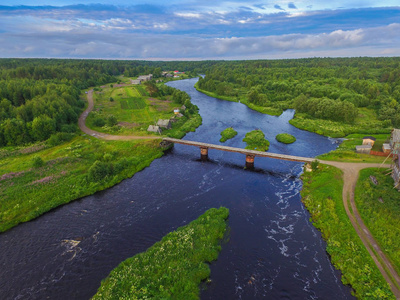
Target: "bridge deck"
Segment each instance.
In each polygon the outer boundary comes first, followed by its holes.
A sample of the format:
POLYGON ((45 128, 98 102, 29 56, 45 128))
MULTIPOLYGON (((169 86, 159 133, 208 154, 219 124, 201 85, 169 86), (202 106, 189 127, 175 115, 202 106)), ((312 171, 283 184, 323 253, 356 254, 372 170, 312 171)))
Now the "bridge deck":
POLYGON ((170 138, 163 138, 163 140, 168 142, 198 147, 203 148, 214 149, 223 151, 241 153, 247 155, 262 157, 267 157, 277 159, 292 161, 310 163, 316 159, 314 158, 303 157, 288 155, 258 151, 245 149, 232 147, 218 145, 199 142, 185 140, 170 138))

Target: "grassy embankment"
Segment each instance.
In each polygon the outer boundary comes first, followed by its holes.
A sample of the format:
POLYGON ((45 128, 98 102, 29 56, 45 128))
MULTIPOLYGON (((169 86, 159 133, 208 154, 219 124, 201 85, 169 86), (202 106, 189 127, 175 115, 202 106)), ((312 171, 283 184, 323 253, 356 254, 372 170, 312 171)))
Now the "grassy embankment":
POLYGON ((244 140, 243 138, 243 142, 246 142, 247 145, 246 145, 245 149, 261 151, 268 151, 270 143, 265 137, 264 133, 260 130, 254 130, 247 133, 246 134, 244 140))
POLYGON ((233 138, 234 137, 239 133, 236 131, 231 127, 230 127, 228 128, 227 128, 221 132, 221 137, 220 142, 224 142, 228 140, 233 138))
POLYGON ((398 225, 400 222, 400 195, 399 191, 393 188, 393 179, 388 174, 387 169, 371 169, 362 170, 356 188, 355 199, 358 210, 364 222, 367 226, 380 246, 392 263, 397 272, 400 273, 400 238, 400 229, 398 225), (368 176, 375 176, 379 184, 375 185, 368 176))
MULTIPOLYGON (((130 177, 147 166, 155 159, 162 156, 163 152, 159 147, 160 140, 144 141, 101 141, 89 136, 83 135, 63 144, 51 147, 51 143, 35 145, 23 148, 2 148, 0 155, 0 233, 22 222, 29 221, 58 206, 110 187, 123 180, 130 177), (43 163, 34 165, 36 155, 43 163)), ((196 113, 189 117, 183 117, 177 122, 173 124, 173 128, 167 131, 167 134, 176 137, 182 137, 186 132, 195 130, 201 123, 201 117, 196 113)), ((115 109, 115 114, 125 114, 124 109, 115 109)), ((153 116, 160 117, 165 113, 161 110, 158 116, 155 111, 153 116)))
POLYGON ((276 138, 277 141, 282 143, 289 144, 294 143, 296 140, 296 138, 292 135, 286 133, 282 133, 277 135, 276 138))
POLYGON ((249 102, 246 97, 222 96, 215 93, 211 92, 198 88, 197 84, 195 84, 195 88, 200 92, 205 94, 211 97, 223 100, 234 102, 239 102, 244 104, 250 108, 261 113, 267 114, 275 116, 279 116, 283 111, 283 110, 272 107, 267 107, 259 106, 249 102))
MULTIPOLYGON (((376 163, 380 163, 384 161, 386 157, 369 155, 367 154, 360 154, 355 152, 355 147, 358 145, 362 145, 362 139, 366 134, 352 134, 347 136, 345 140, 340 144, 338 148, 328 153, 318 156, 319 159, 324 160, 338 161, 347 162, 361 162, 376 163)), ((371 134, 377 139, 372 150, 378 151, 382 151, 382 144, 388 140, 391 134, 371 134)))
POLYGON ((311 215, 314 226, 320 230, 324 239, 327 243, 327 251, 331 258, 333 265, 342 272, 342 283, 351 285, 354 290, 354 295, 360 299, 395 299, 388 285, 377 268, 374 262, 359 238, 346 214, 343 204, 342 197, 343 182, 342 175, 340 170, 330 166, 320 165, 318 170, 311 173, 304 173, 302 176, 303 181, 302 200, 311 215))
MULTIPOLYGON (((338 122, 327 120, 313 118, 301 113, 296 113, 293 119, 288 122, 297 128, 316 133, 321 135, 338 138, 355 133, 365 133, 366 135, 373 134, 389 134, 391 129, 382 127, 382 121, 379 121, 374 110, 366 108, 358 108, 358 115, 354 123, 355 124, 346 124, 342 122, 338 122)), ((215 93, 200 89, 195 85, 197 90, 209 96, 227 101, 240 102, 252 109, 262 113, 275 116, 279 116, 284 110, 273 107, 269 107, 259 106, 249 102, 247 99, 246 93, 243 92, 240 96, 222 96, 215 93)), ((282 106, 288 105, 287 108, 293 108, 291 102, 285 103, 282 106)))
POLYGON ((146 251, 126 260, 113 270, 107 278, 103 280, 101 286, 96 294, 92 299, 199 299, 199 284, 210 276, 210 269, 207 263, 216 260, 221 249, 220 242, 225 234, 229 212, 227 208, 222 207, 218 209, 212 208, 186 226, 181 227, 165 236, 161 241, 156 243, 146 251))

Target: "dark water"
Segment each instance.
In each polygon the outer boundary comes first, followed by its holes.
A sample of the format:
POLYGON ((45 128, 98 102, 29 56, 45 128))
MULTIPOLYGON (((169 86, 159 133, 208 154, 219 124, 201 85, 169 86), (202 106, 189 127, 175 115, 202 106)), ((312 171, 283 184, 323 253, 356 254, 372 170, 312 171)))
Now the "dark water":
MULTIPOLYGON (((299 178, 302 164, 263 158, 255 158, 256 171, 244 170, 245 159, 243 155, 213 150, 209 151, 210 162, 199 162, 199 148, 177 145, 172 151, 135 176, 110 189, 82 199, 57 209, 31 222, 26 223, 0 235, 0 299, 88 299, 95 293, 102 279, 123 260, 145 250, 169 232, 193 220, 209 208, 225 206, 230 209, 230 239, 223 247, 218 260, 211 265, 211 282, 201 294, 201 299, 351 299, 350 289, 341 284, 340 275, 331 265, 319 232, 309 223, 309 215, 301 203, 299 194, 302 184, 299 178)), ((288 124, 293 115, 293 111, 287 111, 279 117, 267 116, 251 110, 244 105, 214 99, 197 92, 193 87, 196 79, 169 83, 174 87, 187 91, 192 97, 192 102, 199 106, 204 124, 194 132, 187 135, 185 139, 219 144, 220 131, 232 125, 240 134, 224 144, 229 146, 244 147, 242 140, 246 132, 258 128, 263 130, 272 144, 269 151, 311 157, 331 150, 336 147, 335 141, 318 135, 299 130, 288 124), (275 141, 274 137, 281 132, 292 133, 298 139, 293 145, 284 145, 275 141)))

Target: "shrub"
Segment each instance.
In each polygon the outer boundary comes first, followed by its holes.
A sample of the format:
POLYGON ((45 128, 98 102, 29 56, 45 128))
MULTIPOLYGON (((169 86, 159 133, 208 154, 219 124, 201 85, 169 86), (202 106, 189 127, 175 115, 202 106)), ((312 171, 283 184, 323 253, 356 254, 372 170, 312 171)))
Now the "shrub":
POLYGON ((112 175, 113 171, 112 164, 104 162, 103 162, 96 160, 89 169, 88 172, 88 177, 89 181, 99 181, 103 180, 106 176, 111 175, 112 175))
POLYGON ((112 127, 118 124, 118 121, 116 117, 112 115, 108 116, 108 117, 106 122, 109 127, 112 127))
POLYGON ((62 132, 59 132, 54 134, 47 140, 47 144, 50 146, 56 146, 61 144, 67 141, 70 141, 74 136, 74 134, 62 132))
POLYGON ((43 160, 40 156, 34 156, 32 160, 32 164, 33 168, 38 168, 44 166, 45 162, 43 160))
POLYGON ((319 165, 319 161, 318 160, 315 160, 311 163, 311 167, 313 171, 316 171, 317 170, 319 165))
POLYGON ((99 117, 95 117, 93 120, 93 125, 99 127, 101 127, 105 125, 106 123, 106 122, 103 117, 97 116, 99 117))

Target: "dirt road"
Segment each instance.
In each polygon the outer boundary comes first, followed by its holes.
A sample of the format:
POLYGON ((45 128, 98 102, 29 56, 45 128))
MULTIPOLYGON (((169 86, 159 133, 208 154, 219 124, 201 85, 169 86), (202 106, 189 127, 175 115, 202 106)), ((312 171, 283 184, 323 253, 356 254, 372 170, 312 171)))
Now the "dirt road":
POLYGON ((85 125, 85 121, 90 112, 92 111, 94 107, 93 94, 93 89, 87 92, 88 107, 80 116, 78 122, 78 124, 81 130, 87 134, 100 139, 109 140, 128 140, 151 139, 159 139, 162 137, 152 136, 140 136, 132 135, 126 136, 116 135, 112 135, 95 131, 89 128, 85 125))
MULTIPOLYGON (((367 168, 381 167, 381 164, 367 163, 350 163, 327 161, 320 161, 321 163, 337 167, 343 171, 344 186, 343 187, 343 203, 347 214, 353 226, 382 274, 390 286, 393 293, 397 299, 400 299, 400 278, 387 257, 385 255, 364 223, 356 207, 354 196, 356 184, 359 177, 360 170, 367 168)), ((389 166, 385 165, 382 167, 386 168, 389 166)))

